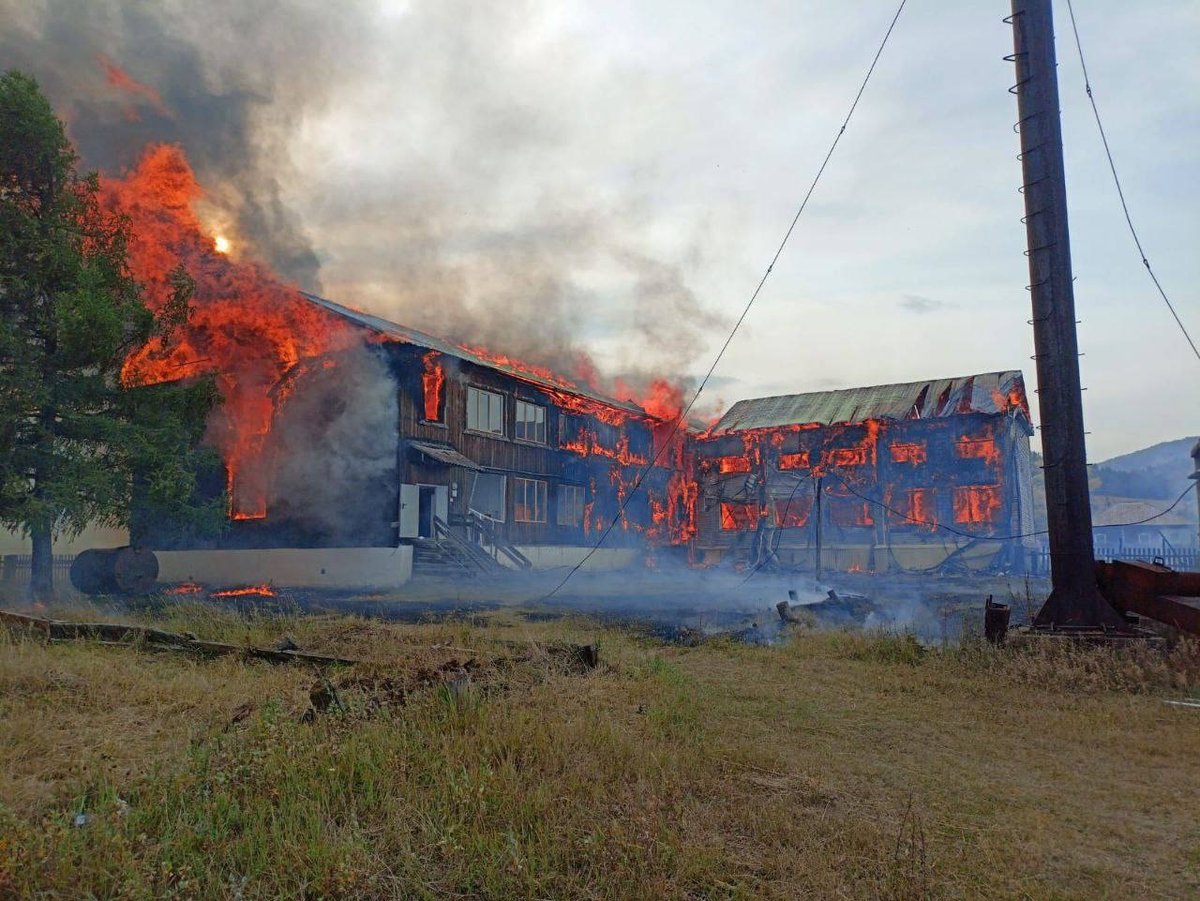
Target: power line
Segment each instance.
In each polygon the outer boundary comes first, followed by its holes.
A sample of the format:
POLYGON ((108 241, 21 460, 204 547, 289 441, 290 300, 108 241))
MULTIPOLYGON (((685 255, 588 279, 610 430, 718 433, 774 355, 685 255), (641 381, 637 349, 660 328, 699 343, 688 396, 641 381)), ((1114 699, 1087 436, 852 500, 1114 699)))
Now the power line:
POLYGON ((1114 182, 1128 227, 1144 266, 1153 283, 1198 360, 1200 360, 1200 352, 1154 272, 1143 248, 1131 217, 1106 134, 1100 116, 1089 77, 1071 0, 1066 0, 1085 85, 1085 90, 1091 106, 1114 182))
POLYGON ((793 218, 771 260, 740 315, 736 321, 690 401, 681 413, 649 462, 638 474, 631 489, 619 506, 617 513, 585 556, 571 568, 559 583, 538 600, 546 601, 559 591, 597 551, 621 519, 628 504, 686 419, 756 300, 779 259, 843 135, 854 113, 907 1, 901 0, 843 121, 793 218))

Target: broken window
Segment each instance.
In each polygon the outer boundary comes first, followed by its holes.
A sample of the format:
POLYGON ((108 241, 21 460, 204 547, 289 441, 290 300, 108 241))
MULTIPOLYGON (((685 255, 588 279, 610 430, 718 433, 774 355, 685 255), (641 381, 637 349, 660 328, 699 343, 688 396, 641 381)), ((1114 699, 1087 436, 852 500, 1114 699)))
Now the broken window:
POLYGON ((467 408, 466 417, 466 427, 471 430, 501 435, 505 435, 504 414, 504 395, 472 387, 468 387, 466 399, 467 408))
POLYGON ((560 485, 557 490, 557 496, 556 523, 561 526, 579 526, 583 521, 585 506, 585 487, 576 485, 560 485))
POLYGON ((514 438, 542 444, 546 443, 546 407, 520 400, 516 400, 515 405, 514 438))
POLYGON ((746 456, 725 456, 718 458, 719 470, 722 473, 734 473, 745 472, 747 473, 751 471, 751 462, 746 456))
POLYGON ((480 515, 498 522, 505 522, 505 499, 506 477, 495 473, 475 473, 468 505, 470 510, 480 515))
POLYGON ((547 481, 521 478, 514 478, 513 502, 514 520, 518 522, 537 523, 546 523, 547 481))
POLYGON ((723 502, 720 507, 721 519, 721 529, 726 530, 746 530, 755 528, 759 514, 757 504, 723 502))
POLYGON ((961 436, 957 442, 957 453, 962 458, 978 458, 994 464, 998 459, 999 453, 994 439, 990 434, 977 437, 961 436))
POLYGON ((923 443, 893 443, 890 447, 892 462, 899 463, 919 464, 925 462, 927 458, 926 447, 923 443))
POLYGON ((777 526, 781 528, 799 528, 805 526, 812 508, 814 500, 813 496, 801 496, 792 498, 776 505, 776 516, 777 526))
POLYGON ((889 505, 888 518, 891 523, 898 526, 915 524, 932 528, 935 521, 935 510, 932 488, 913 488, 915 489, 899 490, 889 494, 889 505))
POLYGON ((444 413, 445 387, 445 369, 440 361, 440 355, 434 351, 430 351, 423 356, 422 386, 423 392, 423 408, 424 420, 432 422, 442 422, 444 413))
POLYGON ((827 453, 828 464, 832 466, 844 466, 863 465, 868 462, 868 455, 866 446, 858 446, 845 448, 832 448, 827 453))
POLYGON ((1002 497, 999 485, 977 485, 956 487, 953 492, 954 519, 957 524, 986 524, 996 522, 1002 505, 1002 497))
POLYGON ((809 452, 806 450, 802 450, 797 453, 785 454, 781 454, 779 458, 779 470, 789 470, 804 469, 809 467, 809 452))
POLYGON ((856 497, 842 498, 829 498, 828 506, 829 510, 829 520, 833 525, 844 528, 872 526, 874 522, 870 502, 856 497))

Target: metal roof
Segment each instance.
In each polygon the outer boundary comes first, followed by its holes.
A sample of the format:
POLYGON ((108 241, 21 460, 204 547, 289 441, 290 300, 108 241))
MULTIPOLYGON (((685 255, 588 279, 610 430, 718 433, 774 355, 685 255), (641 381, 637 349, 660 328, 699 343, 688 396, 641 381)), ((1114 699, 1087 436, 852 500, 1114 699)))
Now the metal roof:
POLYGON ((458 466, 478 471, 482 469, 480 465, 461 454, 450 445, 412 440, 410 443, 410 447, 429 457, 449 465, 458 466))
POLYGON ((564 379, 550 378, 520 366, 518 361, 511 361, 498 355, 495 359, 467 348, 419 331, 305 292, 298 292, 308 301, 359 326, 400 341, 436 351, 477 365, 504 373, 536 386, 581 396, 642 418, 656 419, 640 406, 632 401, 614 399, 564 379))
POLYGON ((971 413, 1000 414, 1018 408, 1027 420, 1029 416, 1023 377, 1020 371, 1004 371, 944 379, 742 400, 735 403, 713 427, 711 434, 805 424, 859 423, 872 419, 896 420, 939 418, 971 413))

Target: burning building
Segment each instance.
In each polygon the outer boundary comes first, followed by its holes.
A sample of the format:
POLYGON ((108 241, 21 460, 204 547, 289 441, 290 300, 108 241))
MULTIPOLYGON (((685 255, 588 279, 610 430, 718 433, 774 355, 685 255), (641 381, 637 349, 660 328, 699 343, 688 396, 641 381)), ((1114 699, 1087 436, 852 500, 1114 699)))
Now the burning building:
POLYGON ((697 519, 697 551, 710 564, 731 556, 746 565, 774 561, 786 566, 850 570, 925 569, 953 557, 967 565, 982 565, 1002 554, 1017 565, 1028 540, 1011 538, 1033 531, 1029 438, 1032 430, 1022 374, 1012 370, 948 379, 745 400, 735 403, 715 425, 693 442, 700 496, 697 519))
POLYGON ((220 558, 221 568, 251 551, 261 567, 286 558, 290 549, 386 551, 386 577, 368 581, 403 582, 413 570, 454 575, 504 566, 523 570, 577 563, 611 524, 604 546, 589 563, 616 567, 644 559, 648 547, 690 537, 687 481, 680 474, 685 435, 678 434, 653 467, 658 441, 668 440, 672 424, 631 401, 616 400, 519 361, 455 344, 309 294, 297 299, 327 317, 333 330, 349 329, 359 341, 340 340, 327 352, 295 360, 265 391, 265 413, 256 434, 233 443, 223 475, 210 479, 209 492, 228 491, 230 524, 221 537, 197 539, 173 529, 170 523, 144 521, 133 539, 156 549, 173 577, 199 577, 220 558))

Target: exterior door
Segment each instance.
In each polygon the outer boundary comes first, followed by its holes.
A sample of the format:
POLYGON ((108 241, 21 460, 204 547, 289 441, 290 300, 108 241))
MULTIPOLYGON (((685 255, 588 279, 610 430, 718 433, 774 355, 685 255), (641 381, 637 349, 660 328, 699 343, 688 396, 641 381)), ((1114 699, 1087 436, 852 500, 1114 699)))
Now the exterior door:
POLYGON ((434 509, 437 517, 444 523, 449 523, 449 486, 445 485, 435 486, 435 498, 434 509))
POLYGON ((400 505, 398 519, 398 534, 400 538, 414 538, 419 537, 420 518, 420 489, 418 485, 402 484, 400 488, 400 505))

